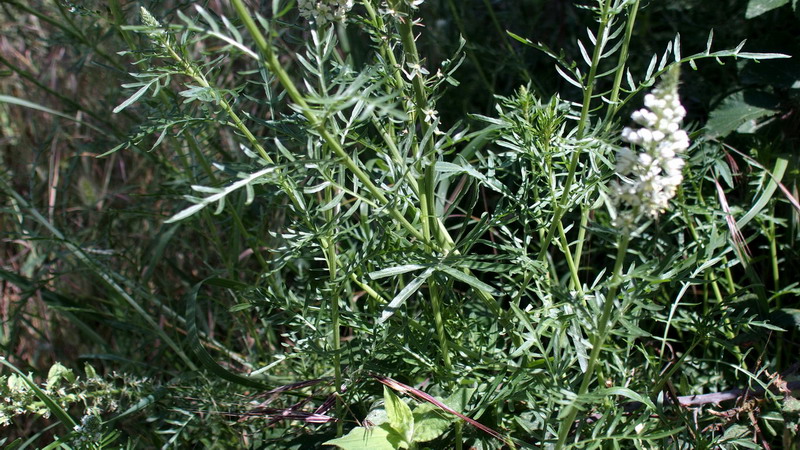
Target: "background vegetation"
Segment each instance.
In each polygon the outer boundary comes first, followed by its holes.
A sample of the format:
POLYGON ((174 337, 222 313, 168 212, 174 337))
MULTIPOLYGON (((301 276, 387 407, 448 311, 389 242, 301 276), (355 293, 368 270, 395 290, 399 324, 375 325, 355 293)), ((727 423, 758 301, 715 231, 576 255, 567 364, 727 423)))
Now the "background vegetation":
POLYGON ((366 420, 378 424, 388 413, 395 431, 413 422, 430 433, 413 438, 431 448, 564 445, 652 448, 797 447, 798 438, 798 248, 798 64, 792 59, 754 58, 741 51, 798 55, 800 28, 794 2, 768 1, 573 2, 536 0, 427 0, 412 12, 422 26, 387 12, 388 4, 357 2, 344 26, 313 26, 299 15, 293 1, 243 2, 255 28, 270 42, 263 46, 234 1, 82 2, 0 1, 0 192, 0 346, 3 356, 0 442, 11 448, 65 446, 308 448, 346 434, 366 420), (680 92, 693 145, 688 153, 684 184, 671 209, 632 238, 626 252, 617 253, 621 235, 606 207, 620 131, 662 69, 676 58, 678 41, 681 55, 702 55, 693 65, 682 63, 680 92), (595 38, 605 19, 613 39, 596 63, 596 79, 565 80, 575 67, 588 78, 595 38), (619 100, 610 104, 620 54, 628 54, 619 100), (420 395, 424 391, 476 423, 463 420, 420 395), (606 304, 614 307, 610 322, 601 321, 606 304), (678 397, 722 392, 729 396, 689 398, 678 397), (595 87, 585 112, 587 85, 595 87), (139 17, 145 6, 154 24, 139 17))

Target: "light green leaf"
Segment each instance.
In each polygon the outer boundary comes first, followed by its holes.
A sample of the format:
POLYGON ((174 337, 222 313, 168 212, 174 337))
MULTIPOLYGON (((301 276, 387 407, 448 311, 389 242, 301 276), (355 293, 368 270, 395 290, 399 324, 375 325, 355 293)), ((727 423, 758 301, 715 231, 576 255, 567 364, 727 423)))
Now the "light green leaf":
POLYGON ((597 392, 598 395, 603 396, 622 396, 643 404, 647 407, 651 409, 655 409, 655 406, 650 399, 635 392, 628 388, 620 387, 612 387, 607 389, 603 389, 597 392))
POLYGON ((387 386, 383 386, 384 394, 385 408, 388 418, 388 425, 400 435, 405 442, 409 443, 413 442, 415 424, 414 423, 414 417, 409 406, 393 393, 387 386))
POLYGON ((788 159, 778 157, 773 170, 770 175, 770 179, 766 187, 762 192, 749 211, 741 218, 737 221, 736 226, 741 229, 763 210, 767 205, 769 201, 773 196, 786 171, 788 164, 788 159))
POLYGON ((352 430, 346 435, 342 437, 324 442, 323 445, 328 445, 337 446, 346 450, 393 450, 401 448, 401 438, 390 430, 388 426, 369 427, 357 427, 352 430))
POLYGON ((414 427, 413 442, 427 442, 437 438, 446 432, 455 418, 452 414, 448 413, 429 403, 423 403, 413 411, 414 421, 414 427))

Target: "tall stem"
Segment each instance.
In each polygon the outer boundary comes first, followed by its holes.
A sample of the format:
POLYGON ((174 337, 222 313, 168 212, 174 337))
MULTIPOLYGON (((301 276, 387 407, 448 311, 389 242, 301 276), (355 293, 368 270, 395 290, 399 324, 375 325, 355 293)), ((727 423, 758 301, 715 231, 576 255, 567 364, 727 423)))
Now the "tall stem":
MULTIPOLYGON (((590 70, 585 80, 582 110, 577 129, 576 139, 581 139, 585 136, 585 132, 589 119, 590 108, 597 71, 606 41, 606 33, 609 21, 610 0, 605 0, 601 7, 600 23, 596 37, 596 44, 594 48, 590 70)), ((544 241, 541 245, 538 260, 544 261, 551 242, 568 207, 567 203, 575 177, 580 157, 580 151, 575 150, 569 163, 567 176, 560 201, 556 205, 553 220, 544 241)))
MULTIPOLYGON (((616 259, 608 292, 606 296, 602 313, 597 325, 597 331, 592 342, 592 349, 583 379, 578 391, 576 401, 580 401, 580 397, 586 394, 594 374, 603 345, 607 336, 612 312, 617 294, 617 290, 621 282, 622 269, 629 242, 629 235, 625 234, 619 238, 616 259)), ((567 412, 560 425, 558 438, 557 449, 563 448, 578 411, 574 401, 567 408, 567 412)))
MULTIPOLYGON (((318 118, 280 63, 271 46, 261 32, 244 4, 241 0, 231 0, 235 10, 250 34, 254 39, 267 67, 277 78, 291 99, 299 108, 308 121, 311 128, 315 130, 341 161, 344 166, 363 184, 373 197, 377 199, 382 205, 388 205, 389 201, 378 187, 374 184, 370 178, 347 153, 339 142, 330 133, 325 127, 325 123, 318 118)), ((424 235, 408 221, 403 214, 390 205, 387 209, 390 215, 404 228, 417 239, 424 239, 424 235)))
POLYGON ((628 55, 629 47, 636 18, 638 11, 640 0, 636 0, 629 10, 625 33, 620 51, 614 82, 609 99, 609 105, 606 116, 606 122, 607 126, 611 122, 609 119, 618 111, 619 107, 618 103, 621 84, 625 71, 625 67, 628 55))

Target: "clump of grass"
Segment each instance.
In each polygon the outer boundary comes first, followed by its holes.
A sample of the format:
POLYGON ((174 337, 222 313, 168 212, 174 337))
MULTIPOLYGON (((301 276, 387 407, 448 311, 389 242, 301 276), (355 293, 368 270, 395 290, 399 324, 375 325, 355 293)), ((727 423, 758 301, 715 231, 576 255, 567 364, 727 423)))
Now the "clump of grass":
MULTIPOLYGON (((718 118, 742 105, 727 99, 705 129, 687 122, 679 150, 665 156, 655 132, 679 132, 642 112, 634 115, 648 132, 622 131, 644 98, 653 114, 679 113, 672 103, 683 97, 679 76, 714 60, 760 61, 785 58, 785 54, 745 52, 742 46, 718 47, 712 36, 687 44, 671 33, 652 57, 636 31, 656 18, 637 1, 597 1, 568 13, 562 24, 591 24, 565 52, 525 35, 505 2, 463 3, 486 11, 497 43, 509 57, 512 76, 486 63, 480 39, 434 45, 426 39, 452 25, 469 38, 466 15, 456 2, 390 0, 379 2, 273 2, 270 10, 256 11, 240 0, 183 8, 169 4, 126 10, 116 1, 103 11, 58 6, 56 17, 12 1, 10 9, 44 21, 116 82, 124 94, 84 103, 41 85, 50 106, 20 93, 1 97, 6 111, 37 111, 75 126, 68 159, 53 153, 47 176, 34 173, 27 185, 17 180, 24 167, 0 176, 0 187, 8 196, 1 217, 25 250, 5 250, 29 261, 2 268, 17 297, 39 296, 82 336, 81 357, 133 375, 148 376, 158 396, 126 396, 128 412, 96 411, 87 416, 57 391, 26 397, 29 405, 45 404, 63 425, 58 434, 101 448, 120 438, 146 446, 193 444, 262 446, 433 447, 703 446, 788 443, 797 432, 791 405, 797 386, 791 366, 794 292, 778 253, 793 244, 792 223, 779 214, 797 202, 783 181, 788 159, 738 156, 753 172, 738 174, 722 137, 740 127, 718 118), (685 396, 751 387, 728 412, 718 413, 685 396), (556 71, 531 70, 522 56, 533 49, 556 64, 556 71), (732 198, 734 175, 755 185, 750 196, 732 198), (504 94, 461 101, 455 95, 470 89, 504 94), (431 23, 428 12, 450 10, 453 23, 431 23), (760 261, 745 245, 766 247, 770 256, 760 261), (97 142, 79 141, 81 131, 97 136, 97 142), (745 429, 731 418, 748 413, 745 429), (770 287, 761 279, 764 266, 772 276, 770 287)), ((6 61, 19 80, 32 79, 18 62, 6 61)), ((41 330, 34 321, 18 329, 41 330)))

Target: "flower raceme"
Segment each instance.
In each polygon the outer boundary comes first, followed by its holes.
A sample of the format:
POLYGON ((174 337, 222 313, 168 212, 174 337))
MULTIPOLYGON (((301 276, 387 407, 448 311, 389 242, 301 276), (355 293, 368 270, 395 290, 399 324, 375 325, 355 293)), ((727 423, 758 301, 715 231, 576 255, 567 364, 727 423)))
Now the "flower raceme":
POLYGON ((622 132, 622 140, 629 143, 632 147, 623 147, 617 152, 616 171, 620 179, 612 185, 612 196, 617 209, 616 226, 627 229, 632 228, 641 217, 655 218, 667 209, 669 201, 675 194, 683 178, 682 173, 684 162, 679 155, 689 148, 689 139, 687 133, 681 129, 681 123, 686 113, 678 97, 678 69, 676 67, 669 71, 657 88, 644 97, 645 108, 635 111, 630 117, 641 127, 637 129, 625 127, 622 132))
POLYGON ((355 0, 298 0, 298 7, 300 11, 300 15, 305 18, 313 21, 320 25, 330 22, 342 21, 353 6, 355 0))

